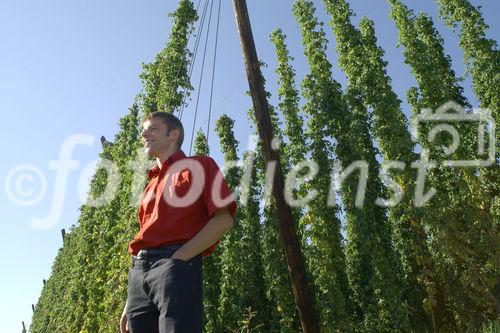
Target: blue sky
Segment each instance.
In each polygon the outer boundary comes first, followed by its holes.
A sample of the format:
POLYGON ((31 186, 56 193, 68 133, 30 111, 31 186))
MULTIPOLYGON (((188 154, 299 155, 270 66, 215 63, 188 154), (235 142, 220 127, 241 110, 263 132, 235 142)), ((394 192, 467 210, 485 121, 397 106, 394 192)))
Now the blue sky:
MULTIPOLYGON (((77 190, 83 169, 95 160, 101 150, 99 139, 102 134, 112 141, 118 129, 118 119, 127 113, 141 87, 139 76, 142 62, 150 62, 166 42, 171 23, 167 15, 175 9, 177 1, 157 0, 142 1, 120 0, 49 0, 43 1, 5 0, 0 3, 0 110, 2 117, 0 124, 0 145, 3 157, 0 166, 0 219, 4 259, 3 272, 0 276, 0 332, 21 332, 21 320, 30 325, 32 312, 31 305, 37 302, 42 286, 42 280, 50 276, 52 262, 62 243, 59 229, 68 228, 77 221, 81 202, 77 190), (31 219, 47 217, 52 207, 55 188, 55 171, 49 168, 50 161, 57 160, 64 141, 76 134, 84 134, 96 139, 93 144, 76 146, 71 158, 79 162, 75 169, 69 172, 63 198, 61 218, 51 228, 39 229, 31 227, 31 219), (46 190, 36 204, 21 206, 14 201, 7 188, 13 171, 27 165, 40 171, 46 183, 46 190)), ((225 113, 236 119, 235 132, 240 142, 240 151, 246 147, 250 131, 246 114, 251 102, 244 92, 248 89, 238 37, 230 1, 223 2, 212 121, 225 113)), ((264 71, 275 105, 276 85, 274 49, 267 36, 280 26, 288 36, 288 41, 299 81, 307 71, 298 29, 290 10, 292 0, 271 1, 248 1, 259 57, 269 65, 264 71)), ((365 14, 375 20, 379 42, 385 50, 393 86, 404 102, 406 89, 415 84, 408 67, 403 62, 402 49, 397 47, 397 33, 394 23, 388 19, 389 9, 384 0, 351 0, 352 7, 357 15, 356 22, 365 14)), ((445 40, 446 51, 451 57, 458 76, 463 74, 462 56, 457 37, 437 19, 437 25, 445 40)), ((495 17, 500 11, 500 2, 493 0, 474 0, 473 4, 482 6, 485 19, 490 26, 489 37, 499 40, 500 26, 495 17)), ((210 71, 206 71, 203 83, 197 127, 206 128, 210 71)), ((345 84, 344 74, 338 69, 332 30, 324 26, 330 41, 328 52, 337 80, 345 84)), ((436 7, 432 0, 407 0, 409 7, 436 17, 436 7)), ((21 189, 34 195, 44 188, 39 180, 24 178, 20 183, 21 189)), ((194 101, 185 113, 186 141, 183 149, 188 151, 194 101)), ((210 143, 213 157, 222 163, 216 136, 211 132, 210 143)), ((470 87, 470 78, 463 82, 467 97, 477 106, 470 87)), ((327 22, 321 1, 315 0, 320 18, 327 22)), ((193 85, 198 84, 199 62, 193 75, 193 85)), ((207 68, 212 68, 209 48, 207 68)))

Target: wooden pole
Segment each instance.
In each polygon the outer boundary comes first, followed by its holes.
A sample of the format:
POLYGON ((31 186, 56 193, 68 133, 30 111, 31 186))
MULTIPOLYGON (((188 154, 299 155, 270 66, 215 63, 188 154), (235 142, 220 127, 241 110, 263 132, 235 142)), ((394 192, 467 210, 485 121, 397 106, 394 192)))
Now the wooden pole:
POLYGON ((26 333, 26 330, 24 321, 22 321, 22 324, 23 328, 22 333, 26 333))
POLYGON ((63 229, 65 228, 61 229, 61 233, 63 242, 64 245, 65 236, 66 232, 65 234, 65 229, 63 229))
POLYGON ((33 303, 32 306, 32 311, 35 312, 35 307, 33 303))
POLYGON ((245 0, 233 0, 233 6, 237 23, 245 64, 248 79, 260 138, 262 142, 266 163, 276 162, 276 169, 272 191, 276 205, 279 221, 280 232, 287 260, 289 273, 291 278, 293 290, 298 307, 303 333, 319 333, 319 328, 313 303, 305 272, 305 267, 297 236, 291 208, 286 201, 284 195, 284 183, 282 170, 279 161, 279 153, 273 150, 271 144, 273 137, 273 129, 268 110, 268 105, 262 75, 253 37, 247 8, 245 0))

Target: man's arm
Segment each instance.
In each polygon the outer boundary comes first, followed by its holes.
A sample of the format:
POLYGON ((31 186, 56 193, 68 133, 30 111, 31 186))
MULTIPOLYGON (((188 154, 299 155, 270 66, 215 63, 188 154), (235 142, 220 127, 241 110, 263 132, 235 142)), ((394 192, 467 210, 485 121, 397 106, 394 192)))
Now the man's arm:
POLYGON ((230 230, 233 224, 233 220, 228 207, 217 209, 208 222, 197 234, 174 253, 171 257, 173 259, 189 260, 220 240, 225 233, 230 230))
POLYGON ((123 312, 120 319, 120 333, 129 333, 127 316, 126 315, 126 310, 128 301, 128 297, 127 300, 125 304, 123 312))

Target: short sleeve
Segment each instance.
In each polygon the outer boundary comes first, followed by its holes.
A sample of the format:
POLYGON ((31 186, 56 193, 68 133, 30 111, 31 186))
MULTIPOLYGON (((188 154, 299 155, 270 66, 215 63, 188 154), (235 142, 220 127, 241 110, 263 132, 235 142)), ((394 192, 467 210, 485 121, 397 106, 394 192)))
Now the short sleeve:
POLYGON ((208 213, 209 218, 211 218, 217 209, 228 207, 232 217, 234 217, 236 210, 236 203, 227 183, 220 169, 214 160, 207 156, 204 161, 205 177, 205 185, 203 190, 202 197, 208 213))

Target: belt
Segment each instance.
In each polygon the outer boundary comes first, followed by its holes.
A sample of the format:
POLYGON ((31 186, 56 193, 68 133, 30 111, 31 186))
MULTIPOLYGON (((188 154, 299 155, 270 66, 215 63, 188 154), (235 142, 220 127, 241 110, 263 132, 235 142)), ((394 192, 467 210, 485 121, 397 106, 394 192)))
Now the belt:
POLYGON ((177 249, 181 248, 184 244, 185 243, 179 243, 181 244, 176 244, 168 245, 163 247, 155 248, 142 249, 137 253, 138 254, 133 256, 133 259, 142 259, 155 256, 165 256, 170 257, 177 249))

